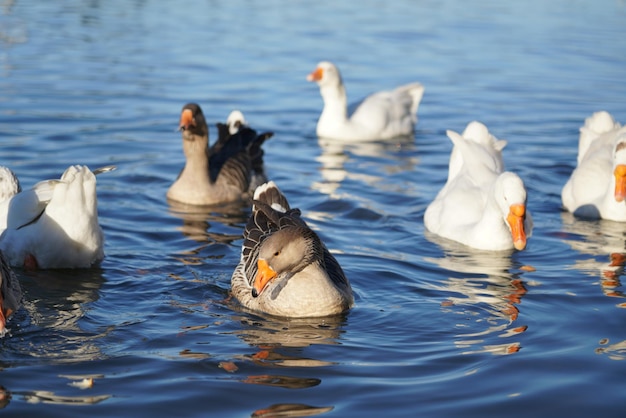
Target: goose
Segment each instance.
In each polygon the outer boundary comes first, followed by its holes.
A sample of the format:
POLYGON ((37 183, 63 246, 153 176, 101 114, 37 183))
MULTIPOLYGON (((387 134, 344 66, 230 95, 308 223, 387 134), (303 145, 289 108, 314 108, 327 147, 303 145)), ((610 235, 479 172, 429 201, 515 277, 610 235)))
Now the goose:
POLYGON ((209 149, 209 132, 205 117, 200 106, 193 102, 184 106, 181 114, 179 128, 182 132, 183 148, 186 159, 184 166, 178 177, 168 190, 166 195, 169 200, 192 205, 214 205, 247 201, 254 190, 254 185, 267 181, 264 169, 262 144, 274 134, 269 131, 260 135, 246 125, 241 111, 230 112, 228 124, 217 123, 218 139, 209 149))
POLYGON ((339 69, 332 63, 325 60, 317 64, 316 69, 307 76, 307 80, 318 84, 324 104, 323 110, 317 123, 316 132, 318 137, 346 141, 360 141, 385 140, 405 135, 412 135, 417 121, 417 111, 425 89, 420 83, 416 82, 400 86, 391 91, 382 91, 369 95, 359 103, 353 105, 354 109, 349 115, 346 92, 339 69))
POLYGON ((338 262, 328 250, 317 234, 302 220, 300 209, 291 209, 286 198, 273 181, 261 185, 255 192, 252 213, 244 230, 242 249, 240 260, 231 277, 231 292, 241 304, 248 309, 282 317, 318 317, 339 314, 349 309, 354 302, 351 286, 338 262))
POLYGON ((4 166, 0 166, 0 203, 10 198, 18 193, 22 191, 20 183, 18 178, 14 172, 9 168, 4 166))
POLYGON ((241 126, 249 127, 245 118, 243 114, 240 110, 236 109, 231 112, 227 118, 226 125, 228 126, 229 134, 233 135, 237 134, 241 126))
POLYGON ((499 140, 489 133, 486 127, 478 121, 470 122, 462 135, 448 129, 447 135, 454 144, 450 159, 448 180, 434 199, 428 206, 424 215, 424 224, 427 230, 439 236, 459 242, 475 249, 496 251, 516 249, 523 250, 531 233, 533 224, 531 215, 526 208, 527 195, 524 183, 518 175, 504 170, 502 154, 506 141, 499 140))
POLYGON ((22 296, 21 288, 17 279, 3 253, 0 250, 0 336, 3 336, 7 332, 6 323, 12 314, 21 306, 22 296))
MULTIPOLYGON (((72 165, 66 169, 60 179, 46 180, 37 183, 33 188, 19 192, 0 202, 0 249, 11 266, 32 269, 73 268, 88 268, 100 262, 104 258, 103 241, 103 233, 98 221, 96 187, 96 174, 114 170, 116 166, 106 166, 93 171, 83 165, 72 165)), ((0 183, 8 182, 7 177, 3 176, 0 183)), ((12 176, 17 182, 17 176, 12 176)))
POLYGON ((626 127, 615 121, 612 115, 605 111, 598 111, 587 118, 584 124, 580 129, 579 148, 576 166, 563 188, 561 194, 563 207, 568 211, 579 217, 594 219, 599 218, 626 223, 626 127))

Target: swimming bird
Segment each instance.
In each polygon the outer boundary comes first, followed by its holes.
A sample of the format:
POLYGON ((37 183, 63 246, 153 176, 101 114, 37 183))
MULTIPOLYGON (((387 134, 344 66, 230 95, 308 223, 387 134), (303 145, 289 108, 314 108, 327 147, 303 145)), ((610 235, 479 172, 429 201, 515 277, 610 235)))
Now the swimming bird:
POLYGON ((6 323, 10 316, 21 306, 22 296, 21 288, 18 280, 5 257, 0 250, 0 337, 6 333, 6 323))
POLYGON ((349 114, 346 92, 339 69, 332 63, 325 60, 317 64, 316 69, 307 76, 307 80, 318 84, 324 104, 323 110, 317 124, 316 132, 319 137, 347 141, 385 140, 400 136, 413 134, 415 125, 417 121, 417 111, 425 88, 418 82, 406 84, 389 91, 382 91, 369 95, 360 102, 352 105, 353 109, 349 114))
POLYGON ((239 131, 240 127, 244 126, 248 126, 248 125, 243 114, 240 110, 235 109, 231 112, 227 118, 226 124, 231 135, 235 135, 239 131))
MULTIPOLYGON (((85 268, 93 266, 104 258, 103 241, 103 233, 98 221, 96 187, 96 174, 113 170, 115 166, 108 166, 92 171, 86 166, 72 165, 66 169, 60 179, 40 181, 33 188, 14 194, 0 203, 0 248, 11 266, 34 269, 67 268, 85 268)), ((1 183, 12 181, 10 176, 3 175, 1 183)), ((17 182, 17 176, 11 176, 17 182)), ((0 175, 8 172, 3 170, 0 175)))
POLYGON ((0 202, 4 201, 18 193, 22 191, 21 186, 18 178, 13 171, 9 168, 4 166, 0 166, 0 202))
POLYGON ((433 233, 477 249, 486 250, 507 250, 511 249, 524 250, 532 230, 532 218, 526 207, 527 196, 524 183, 516 173, 504 171, 502 150, 507 143, 492 136, 485 126, 479 122, 470 122, 462 135, 450 130, 446 134, 454 144, 450 159, 448 179, 446 183, 427 208, 424 217, 425 227, 433 233))
POLYGON ((317 317, 337 314, 348 310, 353 304, 353 296, 350 284, 338 262, 328 250, 320 238, 303 220, 299 209, 291 209, 285 197, 274 182, 270 181, 255 190, 252 212, 245 229, 240 261, 232 275, 231 282, 232 293, 245 308, 283 317, 317 317))
POLYGON ((179 128, 182 132, 183 148, 186 159, 185 166, 167 192, 167 198, 182 203, 194 205, 214 205, 248 200, 253 193, 255 185, 267 181, 264 169, 262 144, 274 134, 269 131, 259 135, 255 131, 247 126, 241 112, 237 111, 230 114, 228 124, 217 123, 218 139, 209 149, 209 132, 205 117, 200 106, 194 103, 184 105, 181 115, 179 128))
POLYGON ((602 218, 626 223, 626 127, 615 121, 612 115, 605 111, 600 111, 587 118, 584 124, 580 129, 579 146, 577 165, 562 190, 561 194, 563 207, 577 216, 594 219, 602 218))

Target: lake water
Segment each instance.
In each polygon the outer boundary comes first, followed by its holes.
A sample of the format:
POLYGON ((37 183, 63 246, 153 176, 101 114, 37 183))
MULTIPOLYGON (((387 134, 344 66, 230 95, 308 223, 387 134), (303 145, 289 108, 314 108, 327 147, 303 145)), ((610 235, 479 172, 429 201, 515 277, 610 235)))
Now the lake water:
POLYGON ((25 292, 24 305, 8 323, 10 332, 0 342, 0 383, 4 388, 2 416, 112 417, 199 416, 458 417, 623 416, 626 405, 626 305, 622 262, 612 262, 612 254, 625 254, 626 224, 578 220, 561 211, 560 191, 575 165, 579 126, 595 111, 606 110, 626 124, 626 4, 623 0, 506 2, 485 0, 318 2, 274 1, 4 1, 0 10, 0 164, 13 168, 26 188, 44 178, 57 178, 70 164, 117 165, 117 170, 98 177, 99 214, 106 239, 106 257, 99 268, 79 271, 17 272, 25 292), (336 254, 357 294, 355 307, 342 317, 319 320, 283 320, 243 312, 229 297, 229 278, 237 262, 248 209, 187 213, 167 204, 165 193, 183 165, 180 134, 176 130, 181 107, 192 100, 201 104, 209 122, 224 121, 231 109, 240 108, 254 128, 276 132, 265 145, 267 172, 336 254), (462 131, 471 120, 483 121, 497 138, 506 139, 505 165, 525 180, 536 227, 525 251, 510 254, 481 253, 443 242, 423 231, 423 212, 445 181, 451 144, 444 131, 462 131), (406 82, 419 81, 426 86, 415 136, 405 141, 344 146, 319 143, 314 130, 322 105, 317 86, 304 79, 320 60, 333 60, 342 71, 350 101, 406 82), (95 384, 85 390, 75 384, 90 375, 95 384))

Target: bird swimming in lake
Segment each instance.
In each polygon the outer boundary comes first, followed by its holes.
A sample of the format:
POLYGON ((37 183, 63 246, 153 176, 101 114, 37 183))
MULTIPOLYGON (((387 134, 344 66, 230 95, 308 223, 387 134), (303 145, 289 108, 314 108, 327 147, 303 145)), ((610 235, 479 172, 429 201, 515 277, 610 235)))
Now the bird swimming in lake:
MULTIPOLYGON (((100 262, 104 258, 103 235, 98 218, 96 187, 96 174, 114 170, 115 166, 103 167, 92 171, 85 165, 72 165, 66 169, 60 179, 43 180, 30 189, 6 194, 7 198, 0 203, 0 249, 11 266, 33 269, 72 268, 88 268, 100 262)), ((6 168, 0 172, 2 189, 13 183, 8 189, 19 190, 19 182, 13 173, 6 168)))
POLYGON ((507 142, 495 138, 481 122, 470 122, 462 135, 450 130, 446 133, 454 145, 450 158, 448 178, 447 182, 427 208, 424 217, 424 224, 427 230, 442 237, 453 240, 474 248, 484 250, 523 250, 531 233, 533 224, 531 215, 527 210, 527 196, 524 184, 520 177, 512 172, 505 171, 501 152, 507 142))
POLYGON ((322 112, 317 123, 316 132, 319 137, 343 141, 360 141, 385 140, 413 134, 417 119, 417 111, 425 88, 418 82, 407 84, 388 91, 380 91, 367 96, 360 102, 353 105, 349 112, 346 92, 339 69, 332 63, 325 60, 317 64, 316 69, 307 76, 307 80, 318 84, 324 104, 322 112))
POLYGON ((240 261, 232 275, 231 282, 232 293, 243 306, 251 310, 284 317, 317 317, 338 314, 347 310, 352 306, 354 301, 351 286, 338 262, 328 250, 320 238, 303 220, 299 209, 291 209, 285 197, 274 183, 270 181, 255 190, 252 213, 245 228, 240 261))
POLYGON ((584 125, 580 128, 579 147, 576 167, 563 188, 561 195, 564 208, 575 215, 585 218, 596 219, 600 218, 620 222, 626 222, 626 127, 615 121, 612 115, 605 111, 600 111, 587 118, 584 125))
POLYGON ((217 123, 218 139, 209 149, 209 132, 205 117, 200 106, 194 103, 190 103, 184 106, 181 114, 179 128, 182 132, 183 148, 186 160, 185 165, 178 177, 167 191, 167 198, 181 203, 193 205, 214 205, 249 201, 255 186, 267 181, 264 169, 262 144, 274 134, 269 132, 257 135, 256 131, 248 127, 241 111, 232 111, 227 124, 217 123))

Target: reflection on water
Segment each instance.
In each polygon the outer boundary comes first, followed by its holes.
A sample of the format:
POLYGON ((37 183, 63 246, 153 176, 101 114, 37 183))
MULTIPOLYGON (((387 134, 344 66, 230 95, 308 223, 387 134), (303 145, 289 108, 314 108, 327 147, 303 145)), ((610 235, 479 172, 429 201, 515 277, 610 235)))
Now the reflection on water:
MULTIPOLYGON (((549 408, 564 415, 619 416, 623 395, 624 360, 625 352, 620 290, 621 270, 611 264, 610 253, 624 254, 624 246, 594 255, 577 250, 540 228, 530 252, 497 255, 488 260, 466 250, 441 250, 423 237, 422 211, 436 192, 432 181, 446 172, 449 144, 440 142, 443 128, 463 126, 469 118, 491 120, 508 136, 516 138, 511 162, 535 185, 532 201, 543 225, 561 227, 559 191, 572 169, 573 134, 594 105, 625 115, 624 53, 623 1, 605 2, 604 7, 571 7, 571 2, 478 2, 467 8, 467 2, 369 2, 357 7, 347 2, 290 2, 210 1, 183 8, 174 3, 137 0, 125 3, 69 0, 61 2, 0 0, 0 120, 4 163, 27 171, 33 180, 66 164, 117 164, 122 171, 104 185, 101 209, 109 251, 100 269, 77 276, 61 271, 58 278, 22 272, 26 303, 10 322, 11 334, 0 340, 0 366, 6 391, 0 391, 0 406, 13 396, 5 412, 12 416, 164 416, 406 416, 418 410, 426 416, 538 415, 549 408), (239 258, 239 239, 250 208, 229 211, 166 207, 165 191, 180 168, 180 142, 171 140, 177 106, 190 100, 207 102, 221 118, 236 106, 278 133, 267 160, 269 171, 307 216, 321 214, 314 222, 357 285, 362 305, 334 323, 302 323, 258 316, 225 303, 230 275, 239 258), (320 97, 303 79, 323 44, 329 57, 342 57, 353 69, 355 96, 362 96, 383 74, 391 86, 418 73, 429 90, 419 131, 407 143, 325 144, 312 142, 320 97), (106 377, 84 390, 69 383, 84 384, 59 375, 101 373, 106 377), (534 297, 531 276, 518 267, 522 260, 532 260, 543 281, 534 297), (531 346, 517 355, 494 357, 491 353, 506 353, 531 346), (516 381, 510 374, 522 360, 524 367, 516 381), (612 284, 607 282, 603 270, 617 271, 612 284), (572 298, 582 281, 590 291, 572 298), (574 265, 577 258, 605 265, 574 265), (433 310, 433 298, 445 301, 433 310)), ((604 237, 564 233, 575 245, 604 237)))
POLYGON ((237 336, 249 345, 260 347, 305 347, 315 344, 334 345, 343 331, 342 327, 345 322, 345 315, 341 315, 319 318, 277 318, 258 316, 249 316, 234 317, 233 320, 238 321, 242 328, 235 332, 237 336))
POLYGON ((301 404, 275 404, 263 409, 260 409, 253 412, 252 417, 257 418, 298 417, 318 415, 333 410, 333 407, 317 407, 301 404))
POLYGON ((167 200, 170 207, 170 213, 174 216, 182 220, 182 224, 179 228, 183 235, 195 241, 203 243, 230 243, 235 240, 241 238, 241 234, 235 234, 215 233, 210 230, 212 223, 218 223, 227 226, 242 229, 241 225, 245 224, 249 215, 248 209, 240 204, 232 204, 216 206, 208 206, 188 205, 183 203, 167 200))
POLYGON ((596 354, 603 354, 607 355, 609 359, 614 360, 626 360, 626 340, 620 341, 616 343, 610 344, 610 342, 607 338, 600 341, 600 346, 596 350, 596 354))
MULTIPOLYGON (((171 215, 183 221, 179 229, 184 236, 201 244, 192 250, 188 250, 181 254, 177 259, 184 264, 199 266, 203 265, 207 256, 199 257, 207 247, 217 244, 229 245, 234 241, 242 238, 243 228, 249 215, 249 209, 239 204, 233 204, 214 206, 204 206, 190 205, 168 200, 171 215)), ((223 257, 221 252, 219 256, 215 254, 211 257, 223 257)))
POLYGON ((383 177, 399 172, 412 170, 417 163, 415 156, 403 155, 398 155, 397 150, 410 149, 415 146, 413 136, 401 136, 392 141, 378 142, 371 142, 339 143, 320 138, 318 142, 322 151, 321 155, 315 159, 321 164, 321 173, 323 180, 312 184, 313 188, 333 197, 343 181, 347 179, 357 180, 371 187, 380 188, 383 177), (356 170, 351 171, 346 168, 347 163, 352 160, 352 155, 361 159, 371 157, 375 158, 377 167, 373 171, 372 167, 368 167, 360 172, 356 170), (375 172, 377 175, 370 174, 375 172))
MULTIPOLYGON (((337 340, 342 333, 342 327, 345 322, 345 315, 321 318, 286 319, 252 315, 234 315, 232 320, 240 324, 240 329, 232 333, 248 345, 258 350, 254 353, 237 356, 236 361, 248 362, 254 365, 270 369, 314 368, 332 366, 333 362, 309 356, 307 348, 317 344, 330 345, 338 344, 337 340)), ((258 375, 249 375, 238 379, 241 383, 278 387, 289 389, 303 389, 318 386, 322 380, 313 376, 289 376, 281 372, 276 374, 265 373, 258 375)), ((333 407, 318 408, 299 404, 277 404, 256 412, 257 416, 296 416, 315 415, 332 409, 333 407)), ((236 371, 238 367, 228 362, 219 365, 227 371, 236 371)))
POLYGON ((243 383, 277 387, 288 389, 303 389, 316 386, 320 384, 321 380, 317 378, 307 378, 290 376, 280 375, 272 375, 266 374, 264 375, 253 375, 240 380, 243 383))
MULTIPOLYGON (((99 299, 99 293, 104 281, 100 269, 76 269, 78 270, 30 271, 16 270, 24 292, 24 309, 20 314, 28 318, 21 321, 11 340, 6 342, 1 354, 3 363, 8 365, 45 362, 51 364, 77 364, 103 358, 104 356, 97 342, 111 330, 111 325, 102 330, 89 330, 80 323, 89 312, 89 305, 99 299)), ((10 393, 5 389, 2 399, 7 402, 13 397, 29 403, 61 404, 66 405, 81 405, 96 404, 108 398, 112 395, 91 395, 70 396, 49 391, 35 389, 10 393)), ((71 391, 92 389, 94 378, 102 378, 102 375, 61 376, 59 378, 71 380, 67 385, 72 387, 71 391)), ((35 379, 33 385, 46 384, 35 379)))
POLYGON ((110 398, 111 395, 81 396, 62 396, 49 391, 33 391, 35 392, 19 393, 27 403, 40 403, 60 405, 85 405, 96 404, 110 398))
POLYGON ((527 330, 527 325, 513 325, 518 319, 520 312, 518 307, 527 290, 518 273, 511 273, 512 264, 509 252, 495 252, 475 250, 447 240, 442 239, 426 231, 427 238, 438 243, 445 250, 442 258, 425 257, 425 261, 450 271, 463 274, 449 277, 434 288, 438 290, 450 294, 442 305, 449 312, 462 314, 465 320, 468 316, 476 318, 476 323, 485 324, 485 328, 479 331, 463 332, 469 326, 464 322, 457 325, 462 332, 458 335, 455 344, 458 348, 465 349, 464 354, 483 352, 495 354, 513 354, 521 348, 519 341, 508 341, 508 340, 527 330), (507 342, 499 344, 486 344, 487 339, 493 336, 506 338, 507 342), (468 349, 476 346, 480 348, 468 349), (457 307, 462 309, 459 313, 457 307), (472 276, 462 276, 467 274, 472 276))
POLYGON ((17 271, 24 293, 24 307, 30 323, 22 324, 19 332, 25 341, 30 341, 27 348, 19 345, 11 345, 11 349, 18 351, 19 355, 34 358, 43 358, 51 362, 71 363, 92 360, 103 356, 96 341, 107 333, 108 329, 94 332, 82 329, 80 322, 89 310, 88 304, 98 300, 100 289, 104 281, 100 269, 76 269, 78 270, 32 271, 17 271))
MULTIPOLYGON (((583 220, 575 217, 570 213, 564 211, 561 215, 563 223, 563 230, 569 235, 562 240, 581 254, 589 256, 589 258, 577 257, 570 268, 574 268, 590 276, 599 278, 599 283, 604 294, 610 297, 625 298, 623 290, 618 290, 622 285, 621 280, 626 262, 626 233, 621 223, 604 220, 583 220)), ((626 307, 625 303, 619 303, 617 307, 626 307)))

